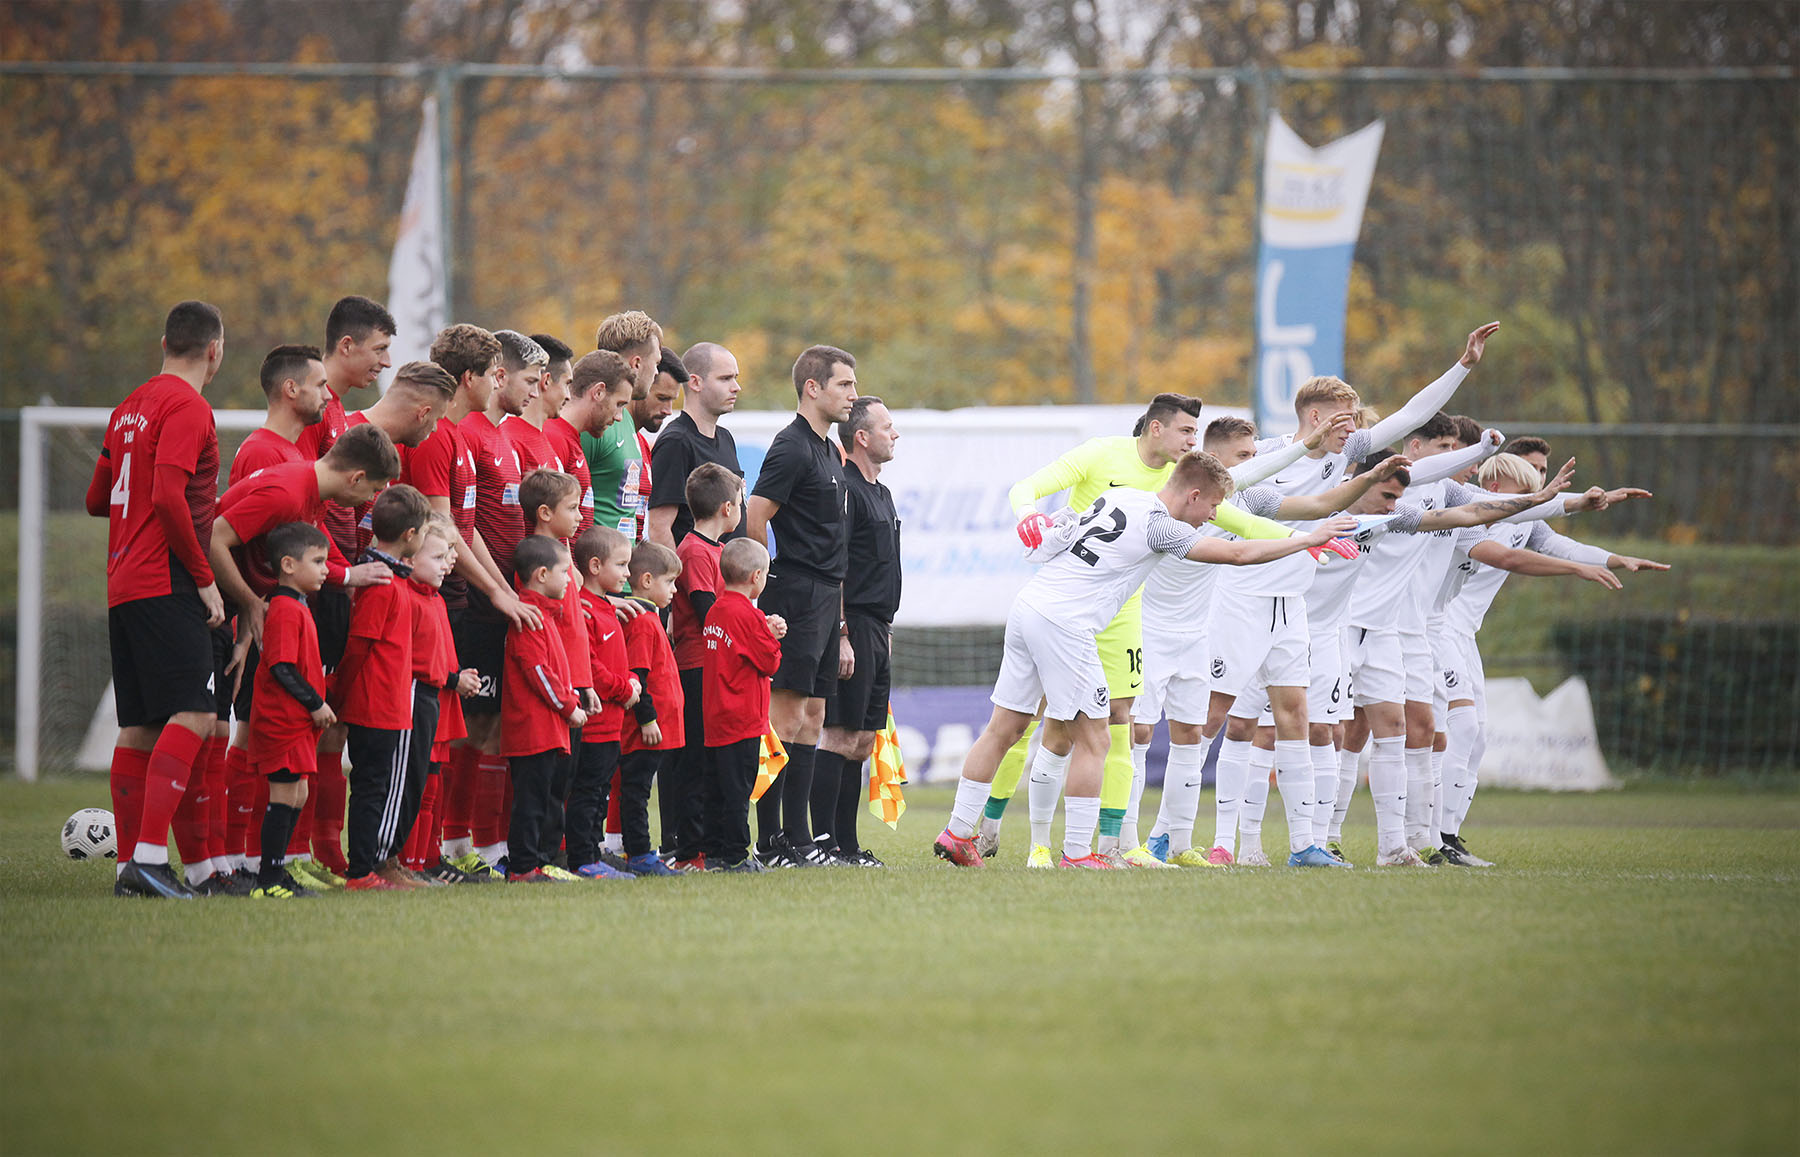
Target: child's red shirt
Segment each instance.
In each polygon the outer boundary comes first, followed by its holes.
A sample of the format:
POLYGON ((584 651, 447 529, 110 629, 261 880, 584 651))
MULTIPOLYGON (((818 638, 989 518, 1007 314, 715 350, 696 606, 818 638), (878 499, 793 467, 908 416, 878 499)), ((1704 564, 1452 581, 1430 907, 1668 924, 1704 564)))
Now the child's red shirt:
POLYGON ((780 666, 781 646, 769 628, 765 616, 740 592, 723 590, 708 616, 704 630, 703 699, 706 706, 705 745, 721 746, 764 734, 769 729, 770 679, 780 666))
POLYGON ((515 624, 509 628, 502 682, 501 722, 502 756, 524 756, 550 751, 570 751, 570 718, 579 707, 571 681, 559 623, 562 604, 527 588, 519 596, 527 605, 537 608, 545 620, 539 628, 523 628, 515 624))
POLYGON ((644 611, 624 625, 628 665, 635 672, 642 672, 643 692, 632 717, 624 722, 621 744, 623 754, 641 750, 668 750, 684 747, 683 695, 671 646, 654 603, 635 598, 644 611), (662 740, 653 746, 642 740, 641 725, 653 719, 659 723, 662 740))

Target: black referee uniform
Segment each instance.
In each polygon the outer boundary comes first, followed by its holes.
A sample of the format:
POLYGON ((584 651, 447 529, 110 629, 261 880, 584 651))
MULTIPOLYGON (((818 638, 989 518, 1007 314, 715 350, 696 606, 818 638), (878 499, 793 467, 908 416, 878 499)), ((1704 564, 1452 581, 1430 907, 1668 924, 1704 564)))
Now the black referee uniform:
MULTIPOLYGON (((686 483, 693 470, 705 463, 716 462, 743 479, 744 472, 740 465, 733 435, 720 424, 712 438, 702 434, 691 416, 683 410, 667 422, 657 436, 653 445, 654 467, 652 471, 649 509, 671 505, 677 508, 670 534, 677 546, 692 529, 695 520, 686 502, 686 483)), ((745 535, 745 514, 741 509, 739 525, 723 536, 721 542, 745 535)))
MULTIPOLYGON (((891 492, 879 480, 869 481, 853 462, 844 467, 848 490, 848 565, 843 587, 845 622, 856 660, 852 677, 839 681, 827 709, 826 725, 852 732, 874 732, 885 728, 889 709, 891 626, 901 598, 900 522, 891 492)), ((863 764, 823 750, 817 755, 811 800, 813 831, 828 834, 840 857, 854 858, 860 850, 856 832, 862 792, 863 764)))
MULTIPOLYGON (((830 698, 836 687, 843 583, 847 567, 848 523, 846 515, 848 492, 844 462, 835 444, 817 434, 804 416, 799 415, 772 440, 752 493, 780 506, 771 520, 774 554, 767 585, 757 604, 764 613, 781 615, 787 622, 780 667, 772 680, 772 688, 819 699, 830 698)), ((780 832, 802 856, 813 849, 807 814, 813 777, 815 746, 788 743, 789 762, 781 775, 780 832)), ((763 808, 759 800, 759 823, 767 851, 772 808, 763 808)))

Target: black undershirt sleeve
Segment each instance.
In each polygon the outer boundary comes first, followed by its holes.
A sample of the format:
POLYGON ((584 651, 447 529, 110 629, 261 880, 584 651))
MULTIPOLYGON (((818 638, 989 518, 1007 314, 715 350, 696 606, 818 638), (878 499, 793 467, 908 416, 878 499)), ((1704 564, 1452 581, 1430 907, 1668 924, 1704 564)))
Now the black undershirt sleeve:
POLYGON ((688 593, 690 604, 699 623, 704 626, 710 611, 716 602, 716 592, 696 590, 688 593))
POLYGON ((309 711, 315 711, 324 704, 324 699, 301 675, 297 665, 285 662, 272 664, 270 668, 271 675, 281 687, 309 711))
POLYGON ((634 717, 640 726, 658 719, 650 688, 648 668, 633 668, 632 672, 638 680, 640 687, 640 698, 633 708, 634 717))

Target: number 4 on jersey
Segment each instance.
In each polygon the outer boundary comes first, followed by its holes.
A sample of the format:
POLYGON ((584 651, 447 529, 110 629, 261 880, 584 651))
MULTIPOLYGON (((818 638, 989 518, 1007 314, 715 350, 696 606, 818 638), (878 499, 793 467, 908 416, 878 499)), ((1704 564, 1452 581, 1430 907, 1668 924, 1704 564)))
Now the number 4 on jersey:
POLYGON ((129 517, 129 485, 132 457, 132 452, 127 452, 123 457, 115 482, 109 494, 110 505, 125 508, 121 512, 121 517, 129 517))

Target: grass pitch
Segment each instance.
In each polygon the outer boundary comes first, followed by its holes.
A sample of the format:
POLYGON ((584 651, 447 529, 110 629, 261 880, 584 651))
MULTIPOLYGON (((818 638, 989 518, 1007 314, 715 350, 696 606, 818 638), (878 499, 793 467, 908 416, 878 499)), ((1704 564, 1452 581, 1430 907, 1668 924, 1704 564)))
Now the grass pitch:
MULTIPOLYGON (((948 793, 916 789, 898 835, 865 820, 864 833, 893 869, 328 897, 285 905, 226 899, 185 905, 113 900, 108 866, 64 861, 55 836, 75 808, 107 802, 102 779, 0 785, 0 1150, 7 1152, 279 1153, 1106 1152, 1792 1153, 1800 1124, 1800 795, 1657 785, 1580 798, 1483 793, 1467 836, 1497 870, 1029 873, 1022 869, 1023 814, 1011 819, 1000 869, 958 872, 929 858, 928 844, 947 813, 948 793)), ((1351 858, 1373 852, 1365 793, 1352 811, 1351 858)), ((1272 799, 1264 842, 1285 846, 1278 805, 1272 799)))

